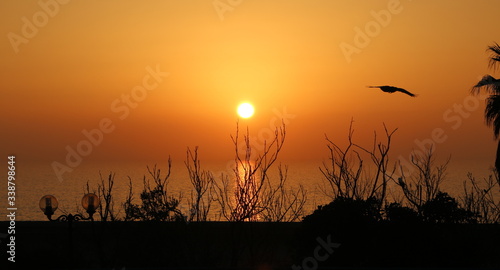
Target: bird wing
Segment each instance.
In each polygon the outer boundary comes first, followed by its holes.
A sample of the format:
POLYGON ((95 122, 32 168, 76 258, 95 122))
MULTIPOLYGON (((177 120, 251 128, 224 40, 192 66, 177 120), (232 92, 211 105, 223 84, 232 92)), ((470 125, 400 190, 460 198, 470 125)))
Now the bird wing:
POLYGON ((397 87, 385 85, 386 86, 368 86, 366 87, 373 88, 379 88, 383 91, 389 93, 393 93, 397 91, 404 93, 412 97, 416 97, 416 95, 404 89, 397 87))
POLYGON ((394 87, 395 91, 398 91, 406 94, 412 97, 415 97, 416 95, 404 89, 396 87, 394 87))

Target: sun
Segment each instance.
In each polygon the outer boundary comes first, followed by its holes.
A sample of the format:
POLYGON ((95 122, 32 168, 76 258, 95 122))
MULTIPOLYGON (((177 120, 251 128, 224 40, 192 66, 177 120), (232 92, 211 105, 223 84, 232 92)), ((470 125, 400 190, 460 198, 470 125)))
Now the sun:
POLYGON ((243 118, 250 118, 254 113, 254 107, 249 103, 243 103, 239 105, 237 109, 238 115, 243 118))

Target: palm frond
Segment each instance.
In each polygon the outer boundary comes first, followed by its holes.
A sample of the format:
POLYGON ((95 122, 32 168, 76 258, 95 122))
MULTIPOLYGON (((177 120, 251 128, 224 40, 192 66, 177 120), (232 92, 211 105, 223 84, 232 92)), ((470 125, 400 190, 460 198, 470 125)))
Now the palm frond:
POLYGON ((500 80, 493 77, 493 76, 489 75, 485 75, 471 90, 471 91, 474 95, 479 93, 481 89, 485 89, 487 92, 495 94, 500 94, 500 80))
POLYGON ((485 116, 486 124, 491 127, 493 127, 495 139, 499 138, 500 132, 500 95, 491 95, 491 96, 487 98, 486 102, 487 102, 485 110, 485 116))
POLYGON ((493 44, 495 45, 489 46, 487 50, 491 52, 490 60, 489 63, 489 67, 491 67, 494 69, 496 69, 497 65, 500 65, 500 45, 497 43, 493 44))

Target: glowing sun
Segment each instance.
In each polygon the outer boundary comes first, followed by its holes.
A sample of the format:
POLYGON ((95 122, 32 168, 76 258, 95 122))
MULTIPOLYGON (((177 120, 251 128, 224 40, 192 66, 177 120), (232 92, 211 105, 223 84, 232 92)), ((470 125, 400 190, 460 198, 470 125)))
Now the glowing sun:
POLYGON ((239 105, 237 109, 238 115, 243 118, 250 118, 254 113, 254 107, 249 103, 243 103, 239 105))

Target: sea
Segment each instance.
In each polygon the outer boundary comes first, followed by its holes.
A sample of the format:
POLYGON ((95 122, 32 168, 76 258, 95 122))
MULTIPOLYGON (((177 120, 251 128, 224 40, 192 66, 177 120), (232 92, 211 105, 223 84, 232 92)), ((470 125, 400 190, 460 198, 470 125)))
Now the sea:
MULTIPOLYGON (((7 166, 2 166, 1 172, 4 183, 0 191, 0 220, 7 221, 12 210, 8 210, 14 208, 16 221, 40 221, 47 220, 39 206, 40 199, 45 195, 52 195, 56 197, 59 207, 54 215, 82 213, 81 202, 83 195, 87 193, 87 185, 90 192, 96 192, 98 183, 103 179, 106 184, 110 173, 114 176, 113 196, 114 200, 114 211, 119 217, 124 215, 123 204, 129 192, 129 184, 132 184, 134 202, 139 203, 140 193, 143 189, 144 178, 151 179, 148 175, 148 169, 158 168, 164 177, 168 170, 167 162, 152 163, 138 162, 95 162, 87 161, 74 168, 72 172, 67 172, 62 175, 62 179, 58 179, 52 167, 50 162, 21 162, 17 161, 15 171, 15 194, 10 194, 15 196, 15 205, 9 205, 7 198, 7 166)), ((320 205, 326 204, 331 201, 331 193, 325 178, 319 168, 323 166, 321 161, 281 162, 288 170, 286 186, 295 190, 301 185, 306 189, 307 198, 304 208, 304 215, 310 214, 320 205)), ((490 175, 493 162, 486 161, 452 160, 448 165, 446 178, 441 185, 441 189, 458 199, 463 193, 463 185, 468 173, 472 173, 476 179, 480 180, 490 175)), ((173 162, 169 179, 168 191, 172 196, 181 198, 180 208, 183 213, 188 213, 190 197, 193 189, 186 166, 183 162, 173 162)), ((234 176, 230 162, 201 163, 202 169, 212 172, 216 181, 221 181, 221 175, 234 176)), ((390 184, 388 191, 389 200, 401 198, 400 189, 394 184, 390 184)), ((278 177, 278 167, 276 163, 271 167, 269 175, 272 181, 278 177)), ((211 220, 225 220, 220 214, 212 213, 211 220)), ((218 206, 214 206, 212 211, 217 212, 218 206)))

